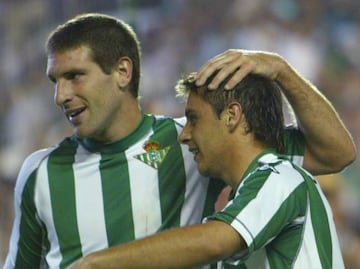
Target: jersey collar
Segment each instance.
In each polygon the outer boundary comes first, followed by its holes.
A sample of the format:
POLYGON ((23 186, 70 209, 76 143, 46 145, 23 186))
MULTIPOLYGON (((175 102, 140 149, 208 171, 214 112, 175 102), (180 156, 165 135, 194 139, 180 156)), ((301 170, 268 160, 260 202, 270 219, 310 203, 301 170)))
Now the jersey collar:
POLYGON ((148 132, 152 126, 154 119, 152 115, 143 114, 142 119, 140 123, 135 130, 133 130, 130 134, 123 138, 117 141, 109 143, 103 143, 87 138, 83 139, 77 138, 78 142, 84 146, 88 150, 92 152, 107 153, 113 153, 122 152, 129 148, 132 145, 142 138, 148 132))

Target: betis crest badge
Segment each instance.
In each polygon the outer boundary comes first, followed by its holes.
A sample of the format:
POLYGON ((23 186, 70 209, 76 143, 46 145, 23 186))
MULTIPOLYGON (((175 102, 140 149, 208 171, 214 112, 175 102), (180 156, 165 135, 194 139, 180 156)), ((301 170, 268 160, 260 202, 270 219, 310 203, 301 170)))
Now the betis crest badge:
POLYGON ((170 149, 170 146, 167 147, 163 149, 160 149, 159 143, 150 140, 145 143, 143 148, 147 152, 142 154, 136 155, 134 157, 139 160, 156 169, 157 169, 165 158, 170 149))

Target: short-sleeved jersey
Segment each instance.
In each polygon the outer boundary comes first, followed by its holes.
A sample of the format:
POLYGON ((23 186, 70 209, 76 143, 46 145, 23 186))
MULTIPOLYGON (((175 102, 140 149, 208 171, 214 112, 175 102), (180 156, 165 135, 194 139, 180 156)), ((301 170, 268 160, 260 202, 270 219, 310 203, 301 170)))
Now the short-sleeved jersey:
MULTIPOLYGON (((35 152, 26 159, 20 171, 15 188, 15 217, 5 269, 20 268, 64 268, 82 256, 95 251, 143 237, 164 229, 200 223, 203 217, 213 213, 215 201, 224 184, 219 180, 210 180, 199 175, 193 156, 185 146, 179 144, 178 135, 185 123, 185 118, 174 119, 160 116, 144 115, 141 123, 131 134, 117 142, 106 144, 98 143, 87 139, 81 140, 74 136, 66 138, 57 146, 35 152)), ((287 144, 293 156, 300 156, 300 162, 304 146, 303 138, 290 134, 297 139, 288 140, 287 144)))
POLYGON ((229 224, 240 234, 247 244, 248 248, 224 262, 223 268, 236 268, 295 269, 340 269, 344 267, 331 209, 316 180, 307 172, 300 167, 292 163, 285 157, 277 154, 271 150, 267 150, 258 156, 251 164, 245 173, 243 178, 234 195, 234 197, 223 210, 208 218, 220 220, 229 224))

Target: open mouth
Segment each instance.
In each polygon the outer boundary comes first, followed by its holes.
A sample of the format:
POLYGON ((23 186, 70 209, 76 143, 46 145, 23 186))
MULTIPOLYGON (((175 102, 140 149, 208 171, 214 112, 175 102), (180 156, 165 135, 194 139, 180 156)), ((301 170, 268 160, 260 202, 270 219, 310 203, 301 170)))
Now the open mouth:
POLYGON ((70 110, 66 112, 66 114, 69 120, 71 121, 73 120, 87 108, 84 107, 82 108, 77 109, 73 110, 70 110))

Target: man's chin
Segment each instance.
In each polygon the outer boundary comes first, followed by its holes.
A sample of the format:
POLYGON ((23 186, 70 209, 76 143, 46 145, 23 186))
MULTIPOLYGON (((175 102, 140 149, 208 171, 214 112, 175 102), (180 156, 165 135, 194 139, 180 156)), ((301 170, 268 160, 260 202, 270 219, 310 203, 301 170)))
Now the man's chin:
POLYGON ((205 177, 209 177, 211 176, 209 170, 207 168, 200 165, 199 164, 198 162, 197 166, 198 170, 201 175, 205 177))
POLYGON ((211 168, 214 168, 212 167, 207 167, 203 165, 199 165, 199 163, 197 163, 197 167, 200 174, 205 177, 212 178, 220 178, 220 176, 218 172, 211 168))
POLYGON ((89 133, 82 131, 76 128, 74 128, 74 133, 78 138, 82 139, 87 138, 89 137, 89 133))

